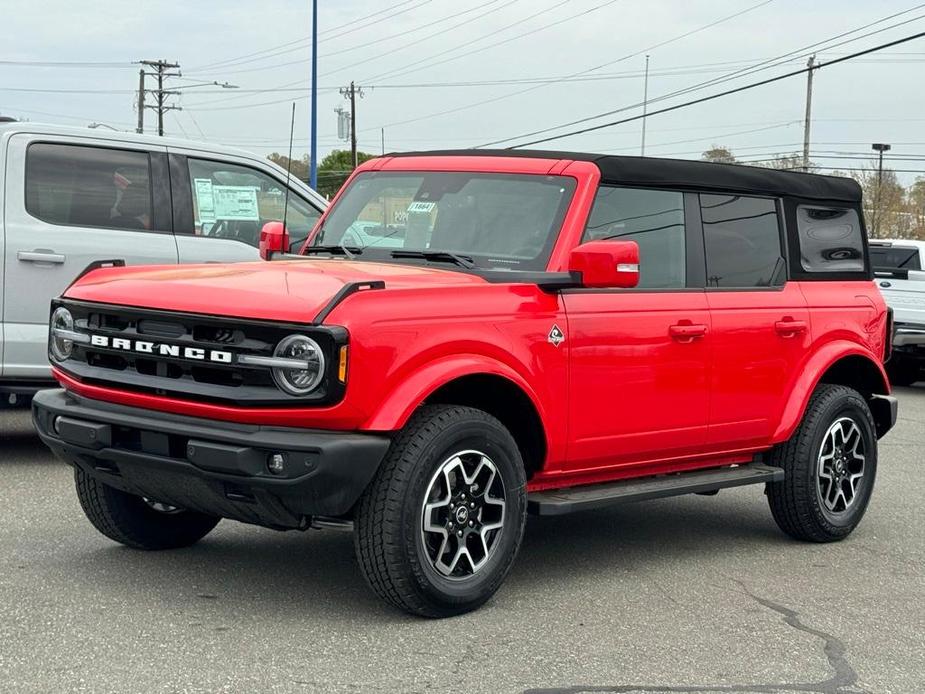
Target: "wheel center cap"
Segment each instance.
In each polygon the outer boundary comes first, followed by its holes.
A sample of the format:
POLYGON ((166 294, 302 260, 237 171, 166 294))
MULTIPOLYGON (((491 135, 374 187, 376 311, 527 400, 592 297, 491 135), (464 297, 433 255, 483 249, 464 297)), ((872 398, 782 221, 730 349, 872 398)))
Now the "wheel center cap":
POLYGON ((459 506, 455 512, 455 518, 458 524, 464 524, 467 522, 469 515, 468 509, 464 506, 459 506))

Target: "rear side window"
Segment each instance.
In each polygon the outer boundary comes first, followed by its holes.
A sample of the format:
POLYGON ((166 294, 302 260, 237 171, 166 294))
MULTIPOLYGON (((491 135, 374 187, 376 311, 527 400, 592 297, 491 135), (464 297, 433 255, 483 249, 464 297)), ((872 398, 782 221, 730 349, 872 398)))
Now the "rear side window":
POLYGON ((47 143, 37 143, 29 146, 26 157, 25 196, 27 213, 43 221, 58 225, 137 230, 152 229, 152 198, 150 164, 148 153, 115 149, 47 143))
POLYGON ((870 246, 869 252, 873 269, 886 271, 899 270, 907 270, 918 271, 922 269, 920 256, 918 248, 906 246, 870 246))
POLYGON ((808 272, 857 272, 864 271, 863 239, 858 214, 854 209, 823 206, 797 205, 797 223, 802 268, 808 272))
POLYGON ((700 199, 707 269, 707 287, 747 288, 782 285, 786 278, 785 265, 782 252, 777 206, 773 199, 733 195, 713 195, 701 194, 700 199))
POLYGON ((640 252, 640 269, 639 288, 683 288, 686 281, 686 252, 683 193, 668 191, 608 186, 601 186, 595 199, 583 240, 628 240, 637 242, 640 252))

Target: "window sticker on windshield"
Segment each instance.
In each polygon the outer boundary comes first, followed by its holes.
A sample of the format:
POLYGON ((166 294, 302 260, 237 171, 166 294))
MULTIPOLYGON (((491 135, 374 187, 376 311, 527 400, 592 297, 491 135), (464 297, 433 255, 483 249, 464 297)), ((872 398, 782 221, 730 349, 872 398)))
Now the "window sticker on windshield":
POLYGON ((419 201, 414 201, 408 206, 407 211, 409 213, 429 213, 435 208, 436 204, 435 202, 419 201))
POLYGON ((196 197, 198 212, 198 221, 201 223, 210 223, 216 221, 215 212, 212 181, 207 178, 196 178, 194 181, 194 188, 196 197))
POLYGON ((213 185, 212 188, 215 217, 220 220, 236 220, 259 221, 257 188, 249 186, 237 186, 213 185))

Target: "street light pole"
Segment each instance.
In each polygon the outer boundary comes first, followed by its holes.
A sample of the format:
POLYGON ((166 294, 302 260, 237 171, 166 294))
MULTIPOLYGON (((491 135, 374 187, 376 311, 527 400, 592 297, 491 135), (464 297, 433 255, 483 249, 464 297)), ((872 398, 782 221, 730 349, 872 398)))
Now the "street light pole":
POLYGON ((881 211, 880 207, 883 175, 883 153, 891 150, 891 145, 884 143, 872 143, 872 150, 878 152, 878 180, 876 193, 872 218, 873 233, 874 237, 879 237, 881 222, 881 211))
POLYGON ((311 86, 311 124, 310 147, 310 185, 311 189, 317 189, 317 33, 317 0, 312 0, 312 63, 311 86))

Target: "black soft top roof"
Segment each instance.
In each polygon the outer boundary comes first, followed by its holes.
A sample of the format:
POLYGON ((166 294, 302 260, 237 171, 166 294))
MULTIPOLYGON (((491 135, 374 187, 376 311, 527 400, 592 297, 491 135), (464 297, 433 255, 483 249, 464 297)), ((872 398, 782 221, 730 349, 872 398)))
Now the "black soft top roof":
POLYGON ((603 183, 645 185, 660 187, 678 187, 701 190, 708 190, 796 197, 856 203, 861 203, 861 188, 855 180, 848 178, 779 170, 735 164, 722 164, 700 161, 649 157, 623 156, 557 151, 506 149, 501 150, 473 149, 411 152, 397 153, 388 156, 484 156, 523 157, 594 162, 600 170, 603 183))

